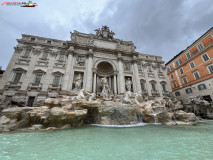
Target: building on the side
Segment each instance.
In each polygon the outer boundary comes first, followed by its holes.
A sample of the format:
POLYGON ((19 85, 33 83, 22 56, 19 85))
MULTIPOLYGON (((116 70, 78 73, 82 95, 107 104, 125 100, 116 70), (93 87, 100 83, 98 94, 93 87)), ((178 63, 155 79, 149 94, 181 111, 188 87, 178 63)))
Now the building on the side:
POLYGON ((4 71, 4 69, 3 71, 1 65, 0 68, 0 80, 2 78, 4 71))
POLYGON ((187 48, 178 54, 168 62, 166 64, 166 68, 169 81, 172 88, 173 94, 177 99, 182 101, 185 104, 189 104, 193 98, 199 96, 208 101, 212 103, 213 97, 213 28, 211 28, 187 48))
POLYGON ((71 32, 71 41, 65 41, 29 35, 22 35, 22 38, 17 40, 18 44, 6 70, 0 82, 0 97, 8 99, 13 98, 23 100, 28 106, 32 106, 36 102, 43 100, 48 97, 56 97, 59 95, 66 95, 73 96, 77 94, 80 89, 83 89, 90 93, 94 93, 98 96, 101 92, 101 79, 105 77, 112 93, 118 97, 124 94, 126 90, 130 90, 135 93, 142 93, 143 96, 150 99, 158 97, 168 96, 171 92, 171 88, 166 74, 164 62, 160 56, 149 55, 136 52, 133 42, 113 38, 114 32, 110 31, 107 26, 102 26, 104 27, 95 30, 97 34, 89 34, 81 33, 77 31, 71 32))

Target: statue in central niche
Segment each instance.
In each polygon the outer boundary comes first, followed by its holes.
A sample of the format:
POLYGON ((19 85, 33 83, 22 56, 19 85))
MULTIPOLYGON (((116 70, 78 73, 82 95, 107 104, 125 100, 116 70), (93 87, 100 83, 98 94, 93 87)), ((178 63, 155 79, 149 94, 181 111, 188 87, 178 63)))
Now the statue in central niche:
POLYGON ((127 91, 131 91, 132 80, 131 82, 130 78, 129 77, 126 81, 125 86, 126 84, 126 89, 127 91))
POLYGON ((102 88, 101 97, 102 95, 103 99, 111 99, 111 91, 109 87, 108 82, 106 77, 102 77, 104 78, 101 78, 100 82, 101 82, 102 88))
POLYGON ((82 78, 81 74, 77 74, 79 75, 75 78, 74 86, 75 85, 74 91, 75 90, 80 90, 82 87, 82 78))

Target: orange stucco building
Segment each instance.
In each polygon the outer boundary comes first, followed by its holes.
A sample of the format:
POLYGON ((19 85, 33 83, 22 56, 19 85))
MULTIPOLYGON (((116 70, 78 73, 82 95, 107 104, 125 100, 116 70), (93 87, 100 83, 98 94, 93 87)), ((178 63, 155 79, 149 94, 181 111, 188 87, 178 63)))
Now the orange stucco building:
POLYGON ((178 100, 180 100, 185 104, 190 103, 190 99, 196 96, 200 96, 211 103, 213 99, 213 27, 212 27, 192 44, 184 50, 178 54, 168 62, 166 64, 167 73, 174 97, 175 95, 178 100))

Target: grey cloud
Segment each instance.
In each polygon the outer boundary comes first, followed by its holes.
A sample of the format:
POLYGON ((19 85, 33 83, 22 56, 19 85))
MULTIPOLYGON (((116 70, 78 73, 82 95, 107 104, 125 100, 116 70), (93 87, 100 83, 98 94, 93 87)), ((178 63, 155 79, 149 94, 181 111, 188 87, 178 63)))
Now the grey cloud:
POLYGON ((5 69, 13 53, 13 48, 17 43, 15 39, 20 38, 23 33, 28 34, 52 38, 64 40, 69 40, 70 36, 69 32, 75 30, 87 33, 94 33, 94 29, 101 27, 103 25, 107 25, 116 33, 115 37, 121 39, 134 42, 139 52, 162 56, 165 61, 167 61, 184 49, 205 32, 212 27, 213 7, 211 0, 135 0, 131 0, 85 1, 65 1, 62 3, 51 3, 51 0, 38 2, 38 7, 31 9, 16 7, 2 7, 0 11, 0 43, 1 53, 0 64, 5 69), (103 8, 100 13, 96 12, 98 7, 103 8), (103 4, 105 6, 97 6, 103 4), (1 19, 4 18, 7 22, 1 19))

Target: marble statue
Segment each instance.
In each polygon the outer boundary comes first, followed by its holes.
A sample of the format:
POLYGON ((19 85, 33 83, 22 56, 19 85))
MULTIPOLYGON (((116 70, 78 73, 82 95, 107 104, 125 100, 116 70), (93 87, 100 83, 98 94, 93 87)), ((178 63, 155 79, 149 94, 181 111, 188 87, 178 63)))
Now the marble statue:
POLYGON ((92 101, 96 99, 96 94, 94 93, 90 93, 86 91, 83 89, 81 89, 78 94, 77 96, 73 97, 72 101, 73 99, 73 101, 76 100, 83 100, 91 102, 92 101))
POLYGON ((134 93, 135 99, 135 103, 138 104, 141 102, 142 102, 143 99, 141 94, 139 93, 134 93))
POLYGON ((105 99, 110 99, 111 97, 111 91, 109 87, 108 82, 106 77, 102 77, 104 78, 101 78, 101 82, 102 88, 101 96, 105 99))
POLYGON ((74 81, 75 86, 74 90, 80 90, 81 88, 82 81, 82 77, 81 74, 77 74, 79 75, 75 78, 75 83, 74 81))
POLYGON ((86 98, 84 94, 84 89, 81 89, 76 97, 73 97, 72 101, 73 100, 86 100, 86 98))
POLYGON ((76 63, 80 66, 84 66, 84 62, 85 64, 84 60, 85 62, 84 58, 79 56, 79 57, 76 58, 76 63))
POLYGON ((127 91, 131 91, 132 80, 131 82, 130 78, 129 77, 126 81, 125 86, 126 84, 126 89, 127 91))
POLYGON ((133 104, 133 103, 130 98, 130 97, 132 94, 132 92, 131 91, 127 91, 127 93, 126 91, 122 100, 123 103, 127 103, 128 105, 128 103, 133 104))

